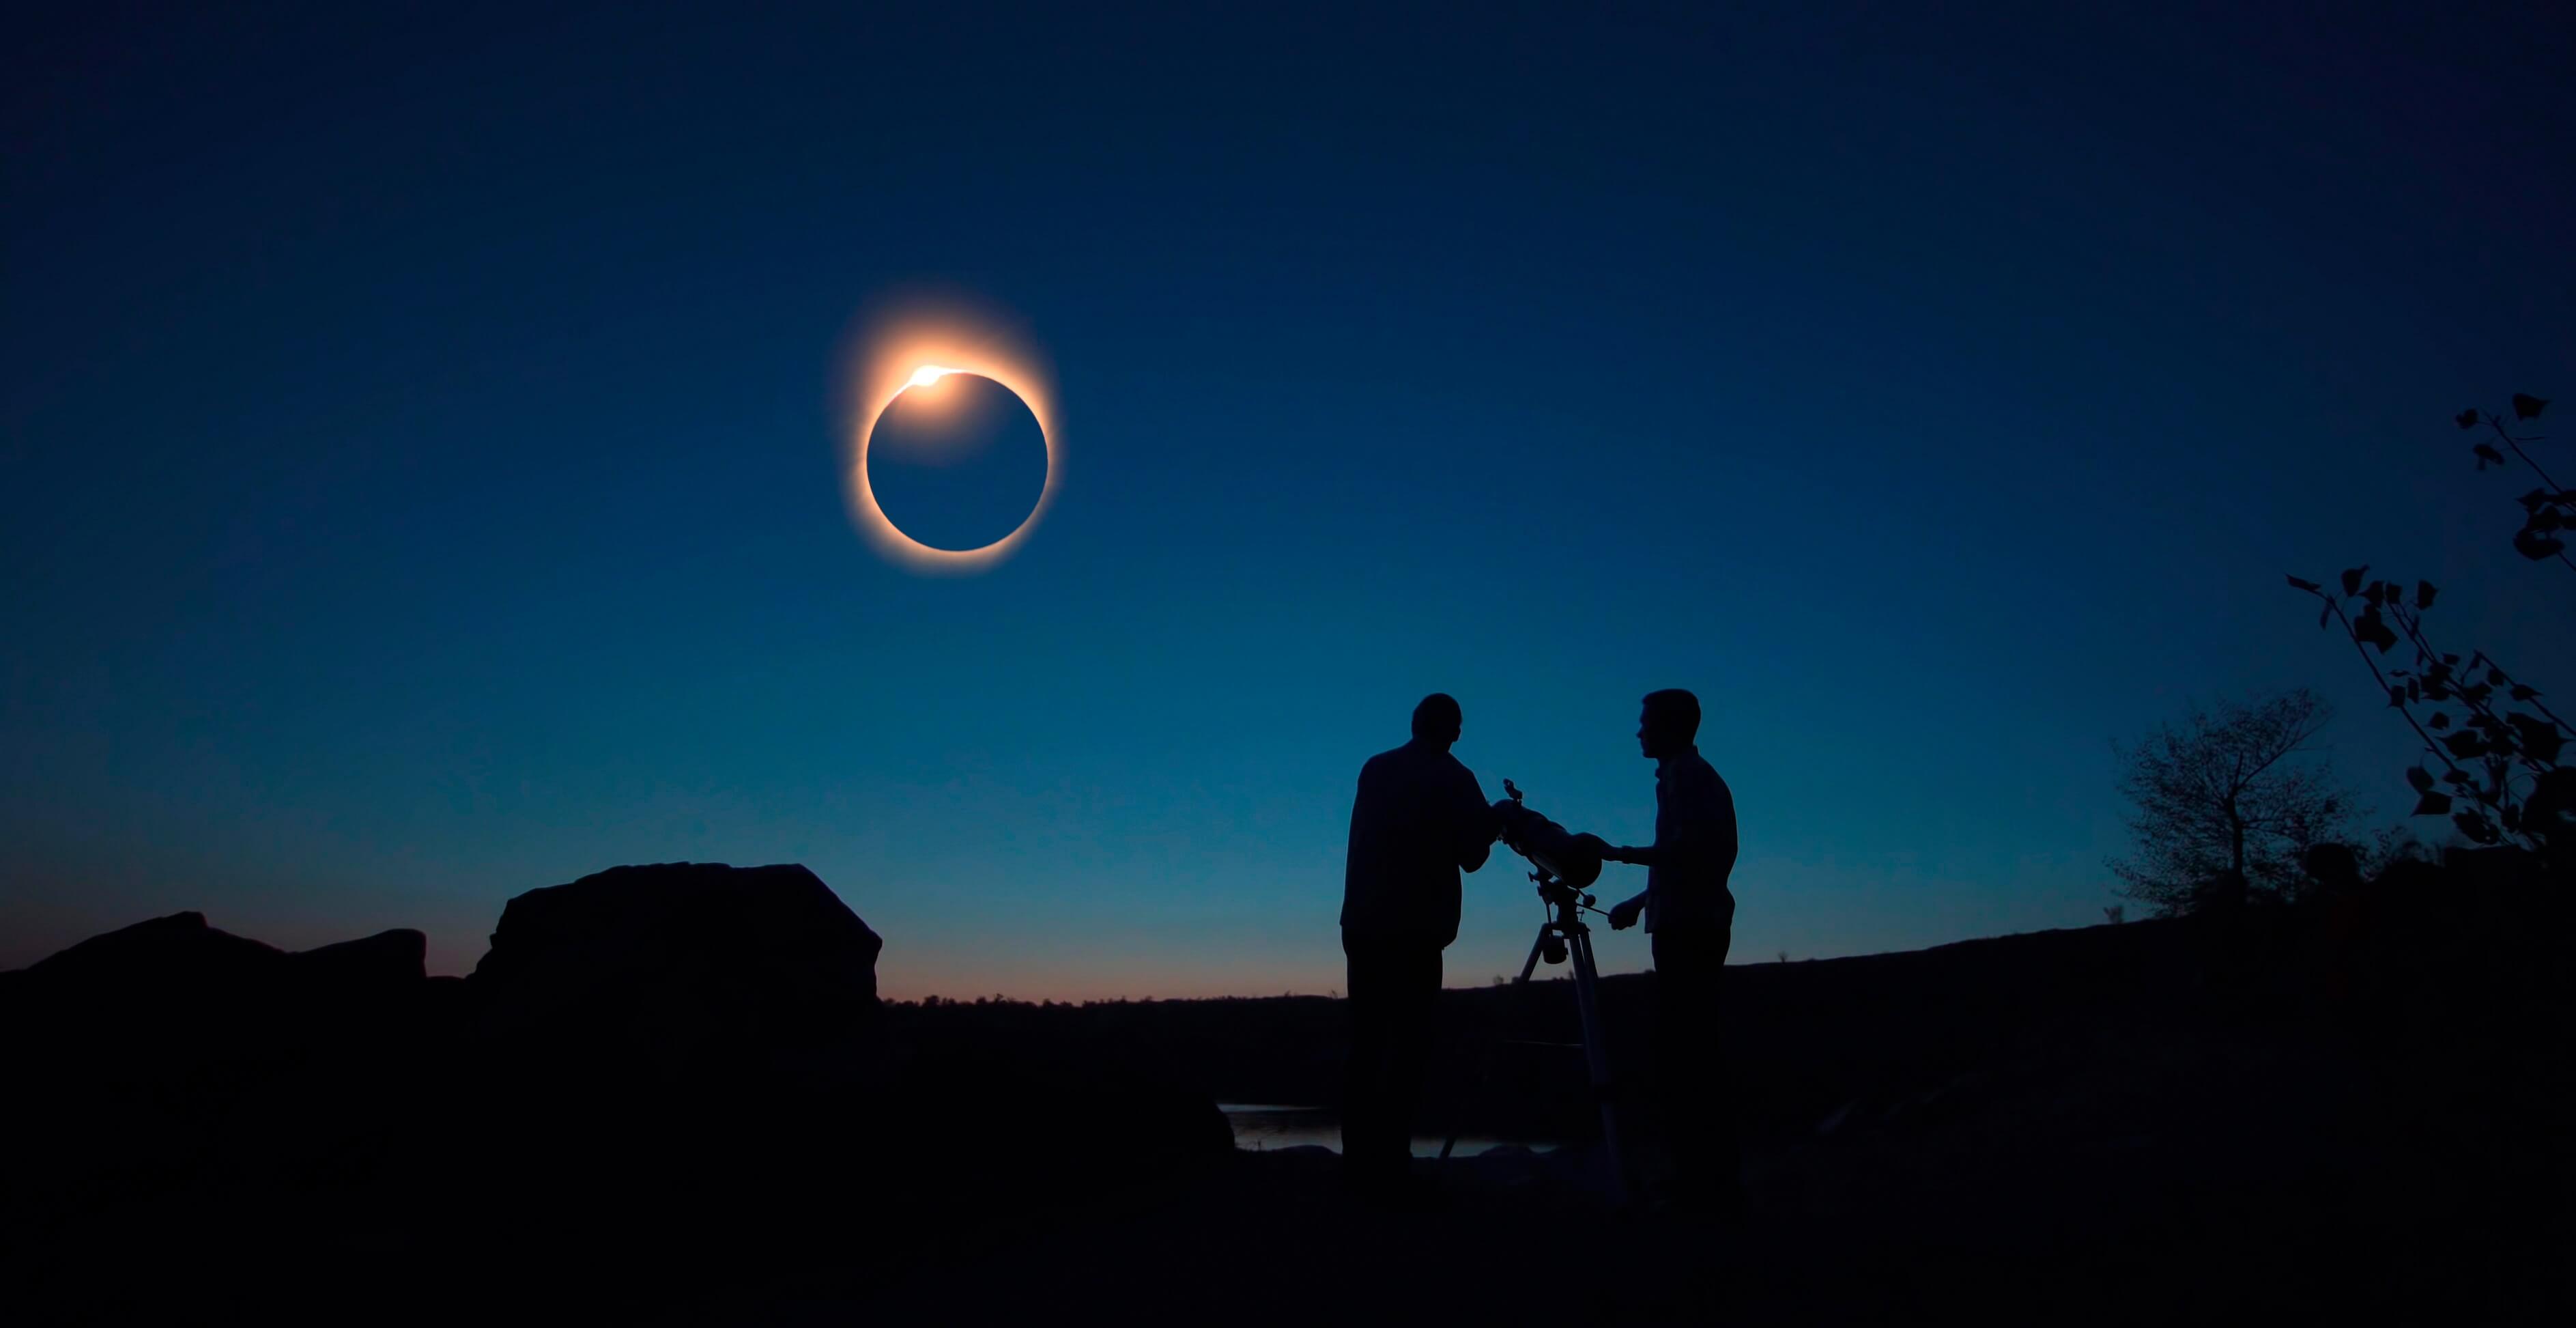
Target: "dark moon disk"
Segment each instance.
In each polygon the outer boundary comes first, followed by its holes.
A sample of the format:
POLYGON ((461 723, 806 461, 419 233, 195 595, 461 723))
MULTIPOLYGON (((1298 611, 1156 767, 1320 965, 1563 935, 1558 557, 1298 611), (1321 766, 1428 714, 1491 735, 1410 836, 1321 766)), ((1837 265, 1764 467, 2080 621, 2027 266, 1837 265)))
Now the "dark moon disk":
POLYGON ((867 481, 885 518, 906 536, 935 550, 959 552, 982 548, 1007 537, 1031 516, 1045 490, 1049 460, 1043 428, 1027 404, 1007 386, 980 375, 955 371, 929 383, 905 387, 878 417, 867 441, 867 481))

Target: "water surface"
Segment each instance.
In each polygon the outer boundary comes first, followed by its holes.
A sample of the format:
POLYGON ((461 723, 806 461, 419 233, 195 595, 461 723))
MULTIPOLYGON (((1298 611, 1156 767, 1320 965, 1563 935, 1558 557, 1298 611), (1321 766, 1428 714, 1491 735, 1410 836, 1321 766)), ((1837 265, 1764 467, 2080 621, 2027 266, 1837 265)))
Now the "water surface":
MULTIPOLYGON (((1341 1131, 1338 1113, 1328 1108, 1288 1105, 1220 1103, 1219 1107, 1229 1120, 1238 1150, 1261 1151, 1317 1144, 1337 1152, 1341 1150, 1341 1131)), ((1555 1140, 1511 1139, 1475 1134, 1461 1134, 1451 1156, 1471 1156, 1508 1143, 1543 1153, 1557 1147, 1555 1140)), ((1411 1152, 1418 1157, 1437 1157, 1447 1140, 1445 1135, 1416 1135, 1411 1142, 1411 1152)))

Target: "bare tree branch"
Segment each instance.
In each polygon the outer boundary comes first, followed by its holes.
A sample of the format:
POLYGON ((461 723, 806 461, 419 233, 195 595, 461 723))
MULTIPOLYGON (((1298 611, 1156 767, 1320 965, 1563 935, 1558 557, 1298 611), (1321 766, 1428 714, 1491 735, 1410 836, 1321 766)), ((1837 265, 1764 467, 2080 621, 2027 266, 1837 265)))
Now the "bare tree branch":
POLYGON ((2231 878, 2247 886, 2282 892, 2295 884, 2303 851, 2340 833, 2352 813, 2352 798, 2330 774, 2296 758, 2312 754, 2311 744, 2331 715, 2325 703, 2304 688, 2210 709, 2193 708, 2179 725, 2164 725, 2137 749, 2120 752, 2128 767, 2119 786, 2135 807, 2127 822, 2139 846, 2130 858, 2111 864, 2129 896, 2169 914, 2188 911, 2202 891, 2231 878))

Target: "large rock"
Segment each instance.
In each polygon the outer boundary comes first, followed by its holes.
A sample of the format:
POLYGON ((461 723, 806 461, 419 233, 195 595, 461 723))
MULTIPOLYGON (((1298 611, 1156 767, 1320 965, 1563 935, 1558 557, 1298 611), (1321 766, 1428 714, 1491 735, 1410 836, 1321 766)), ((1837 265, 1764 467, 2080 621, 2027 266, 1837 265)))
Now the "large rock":
POLYGON ((312 1169, 327 1141, 315 1130, 242 1129, 275 1115, 253 1106, 267 1096, 314 1103, 323 1089, 367 1103, 331 1119, 334 1129, 384 1131, 390 1103, 402 1099, 402 1071, 419 1043, 425 938, 418 931, 395 931, 314 951, 291 953, 210 927, 202 914, 186 911, 92 938, 0 980, 0 1045, 8 1049, 11 1091, 0 1095, 0 1135, 31 1143, 0 1185, 0 1246, 125 1198, 214 1179, 229 1170, 226 1157, 257 1156, 260 1166, 312 1169))
POLYGON ((550 1051, 583 1061, 636 1058, 674 1069, 705 1058, 836 1044, 872 1029, 878 1012, 874 968, 882 940, 813 873, 796 864, 741 869, 721 864, 680 863, 613 868, 563 885, 530 891, 511 899, 470 981, 491 1033, 524 1050, 550 1051))
POLYGON ((402 929, 296 954, 210 927, 201 913, 183 911, 91 938, 17 973, 0 991, 0 1029, 7 1029, 22 1058, 94 1082, 146 1082, 181 1077, 221 1061, 296 1055, 337 1039, 416 994, 424 980, 425 936, 402 929))
POLYGON ((202 913, 188 911, 152 919, 90 938, 38 962, 27 971, 32 984, 82 986, 92 996, 139 989, 172 989, 200 984, 247 981, 273 974, 284 953, 272 946, 211 928, 202 913))

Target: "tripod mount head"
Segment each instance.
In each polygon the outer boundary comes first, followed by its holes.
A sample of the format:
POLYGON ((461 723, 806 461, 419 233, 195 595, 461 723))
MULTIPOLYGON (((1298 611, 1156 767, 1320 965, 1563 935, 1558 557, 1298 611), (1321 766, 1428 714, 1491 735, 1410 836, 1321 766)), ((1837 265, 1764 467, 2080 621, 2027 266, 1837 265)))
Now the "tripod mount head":
POLYGON ((1599 877, 1608 845, 1593 834, 1569 834, 1563 827, 1524 805, 1521 790, 1508 778, 1503 783, 1509 797, 1494 804, 1502 842, 1526 859, 1535 870, 1528 873, 1548 911, 1548 921, 1542 925, 1539 956, 1552 966, 1566 961, 1568 939, 1588 930, 1579 915, 1596 901, 1584 890, 1599 877))

